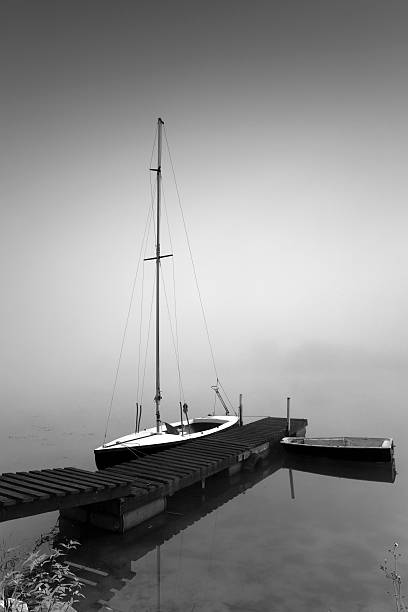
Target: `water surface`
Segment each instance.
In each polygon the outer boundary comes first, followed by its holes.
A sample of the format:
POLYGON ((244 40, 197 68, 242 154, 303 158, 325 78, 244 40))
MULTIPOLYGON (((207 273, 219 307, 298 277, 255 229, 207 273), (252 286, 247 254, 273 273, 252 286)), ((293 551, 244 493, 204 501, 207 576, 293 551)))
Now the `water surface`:
MULTIPOLYGON (((397 406, 393 418, 378 410, 369 422, 364 411, 353 411, 346 402, 343 411, 346 433, 374 435, 393 434, 396 439, 396 466, 398 473, 394 482, 376 482, 372 480, 356 480, 292 470, 293 491, 288 470, 276 457, 256 467, 254 472, 228 478, 218 478, 203 492, 198 486, 170 500, 167 513, 124 535, 100 533, 81 534, 82 545, 75 554, 76 563, 104 572, 99 574, 82 570, 79 574, 95 584, 85 587, 86 601, 78 605, 78 610, 152 611, 231 612, 292 611, 296 609, 313 612, 385 612, 394 608, 387 591, 390 587, 379 568, 387 549, 397 540, 404 556, 401 560, 401 572, 408 585, 407 477, 405 469, 408 453, 403 444, 405 429, 402 407, 397 406)), ((98 442, 89 414, 58 416, 49 411, 46 424, 44 417, 9 418, 8 427, 1 430, 0 460, 5 471, 52 466, 75 465, 93 469, 92 449, 98 442)), ((1 538, 7 543, 29 543, 54 525, 58 517, 55 512, 41 516, 5 523, 0 526, 1 538)), ((309 418, 309 435, 339 432, 340 408, 331 422, 324 410, 295 410, 294 416, 309 418)))

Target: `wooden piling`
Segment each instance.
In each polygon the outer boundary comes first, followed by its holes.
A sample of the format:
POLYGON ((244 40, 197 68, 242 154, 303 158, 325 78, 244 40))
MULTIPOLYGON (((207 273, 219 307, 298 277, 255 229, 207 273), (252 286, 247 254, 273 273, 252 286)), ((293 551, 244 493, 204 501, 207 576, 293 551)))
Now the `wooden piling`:
POLYGON ((287 435, 290 435, 291 430, 290 411, 290 397, 287 397, 287 435))

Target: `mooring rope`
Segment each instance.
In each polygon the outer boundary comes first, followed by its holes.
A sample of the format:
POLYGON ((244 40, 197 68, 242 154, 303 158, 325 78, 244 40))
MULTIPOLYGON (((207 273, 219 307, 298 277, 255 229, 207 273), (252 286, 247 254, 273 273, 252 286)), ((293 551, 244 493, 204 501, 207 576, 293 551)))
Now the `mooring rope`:
POLYGON ((141 450, 139 448, 137 451, 125 443, 123 442, 119 442, 121 443, 116 443, 118 444, 114 446, 124 446, 124 447, 135 455, 137 459, 144 458, 148 455, 147 454, 141 450))

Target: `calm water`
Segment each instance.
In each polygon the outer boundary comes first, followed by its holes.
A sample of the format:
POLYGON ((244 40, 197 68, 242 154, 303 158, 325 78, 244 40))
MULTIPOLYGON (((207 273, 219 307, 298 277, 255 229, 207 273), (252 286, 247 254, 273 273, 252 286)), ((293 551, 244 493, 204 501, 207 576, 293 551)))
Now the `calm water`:
MULTIPOLYGON (((295 499, 291 494, 289 471, 278 457, 265 462, 252 472, 229 478, 217 478, 203 493, 199 487, 170 500, 167 513, 149 522, 147 529, 136 529, 123 536, 99 533, 84 535, 74 560, 83 565, 100 570, 105 574, 81 571, 81 575, 97 585, 86 587, 87 600, 78 607, 81 611, 110 609, 119 612, 141 611, 242 612, 286 611, 335 612, 385 612, 394 608, 387 591, 391 587, 378 569, 386 550, 397 539, 402 553, 401 570, 408 586, 407 470, 408 453, 403 443, 407 433, 402 402, 388 410, 376 408, 371 422, 367 422, 367 403, 357 411, 351 401, 334 411, 335 417, 328 419, 326 412, 311 402, 308 408, 294 412, 309 419, 308 434, 348 433, 374 435, 393 435, 396 440, 396 465, 398 473, 394 483, 357 480, 292 471, 295 499)), ((36 467, 74 465, 93 468, 91 450, 99 441, 92 426, 92 416, 79 411, 57 417, 50 409, 47 415, 11 415, 1 432, 0 459, 2 472, 36 467)), ((7 544, 28 543, 54 525, 58 517, 52 514, 0 524, 0 536, 7 544)), ((265 414, 277 414, 278 410, 265 410, 265 414)))

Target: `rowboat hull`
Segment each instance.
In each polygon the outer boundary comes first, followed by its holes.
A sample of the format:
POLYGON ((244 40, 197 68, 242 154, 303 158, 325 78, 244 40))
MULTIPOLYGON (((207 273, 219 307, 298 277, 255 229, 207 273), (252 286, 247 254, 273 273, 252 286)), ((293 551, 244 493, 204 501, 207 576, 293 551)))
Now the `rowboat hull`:
POLYGON ((238 425, 238 417, 224 416, 226 417, 213 417, 193 419, 188 426, 179 423, 163 424, 163 429, 159 434, 154 427, 135 434, 130 434, 94 449, 95 462, 98 469, 104 469, 125 462, 142 458, 189 442, 198 439, 202 439, 238 425), (175 429, 180 433, 175 433, 175 429))
POLYGON ((394 445, 392 439, 368 438, 357 438, 346 437, 342 438, 282 438, 281 443, 287 452, 294 454, 313 457, 326 457, 338 460, 343 460, 381 462, 391 461, 393 457, 394 445))

